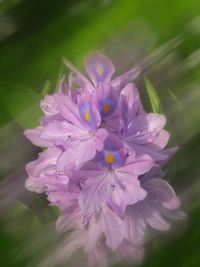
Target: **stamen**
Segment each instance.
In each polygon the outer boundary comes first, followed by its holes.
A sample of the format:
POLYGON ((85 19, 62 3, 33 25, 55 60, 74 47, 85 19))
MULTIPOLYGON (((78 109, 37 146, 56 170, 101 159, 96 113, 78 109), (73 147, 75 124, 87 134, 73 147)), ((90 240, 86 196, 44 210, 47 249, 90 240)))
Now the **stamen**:
POLYGON ((103 66, 102 65, 98 63, 96 67, 96 70, 99 76, 101 76, 103 72, 103 66))
POLYGON ((113 157, 112 153, 108 152, 106 158, 105 156, 105 161, 109 163, 111 163, 115 161, 115 157, 113 157))
POLYGON ((85 118, 88 123, 90 120, 90 114, 88 109, 86 109, 86 111, 84 115, 85 118))
POLYGON ((110 111, 110 107, 108 103, 104 103, 103 109, 104 113, 108 113, 110 111))

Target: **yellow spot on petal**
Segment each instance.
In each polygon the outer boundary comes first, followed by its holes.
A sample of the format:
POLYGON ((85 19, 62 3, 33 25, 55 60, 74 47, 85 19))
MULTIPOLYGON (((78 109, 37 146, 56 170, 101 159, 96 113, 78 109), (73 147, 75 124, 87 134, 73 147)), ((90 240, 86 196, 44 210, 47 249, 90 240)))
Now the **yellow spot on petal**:
POLYGON ((96 66, 96 70, 99 76, 101 76, 103 73, 103 66, 102 65, 98 63, 96 66))
POLYGON ((90 120, 90 114, 88 109, 86 109, 86 111, 84 115, 85 118, 88 123, 90 120))
POLYGON ((108 103, 105 103, 103 107, 103 109, 104 113, 108 113, 110 109, 110 107, 108 103))
POLYGON ((111 163, 115 161, 115 157, 111 154, 113 153, 108 152, 105 158, 105 161, 109 163, 111 163))

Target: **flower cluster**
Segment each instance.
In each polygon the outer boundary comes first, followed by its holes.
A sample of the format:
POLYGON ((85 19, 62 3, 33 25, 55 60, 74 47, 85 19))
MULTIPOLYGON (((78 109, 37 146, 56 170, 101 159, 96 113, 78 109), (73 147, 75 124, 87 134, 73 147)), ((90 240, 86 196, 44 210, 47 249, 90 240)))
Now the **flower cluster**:
POLYGON ((61 214, 56 223, 58 231, 72 231, 67 248, 68 252, 74 252, 75 248, 82 248, 87 254, 92 267, 96 261, 103 264, 111 252, 121 259, 125 258, 136 262, 142 258, 145 239, 146 228, 151 227, 158 230, 165 231, 171 226, 165 217, 178 217, 180 202, 173 189, 167 181, 163 179, 164 174, 161 168, 177 148, 165 149, 169 139, 169 133, 164 129, 166 122, 165 116, 155 113, 146 113, 143 108, 137 88, 131 81, 139 75, 140 71, 137 67, 116 78, 111 79, 115 69, 111 61, 104 54, 96 53, 87 57, 85 64, 85 69, 92 81, 88 79, 69 62, 64 61, 71 70, 67 84, 64 76, 61 80, 56 94, 46 96, 41 102, 41 108, 45 114, 40 120, 40 126, 34 129, 25 130, 25 134, 35 145, 45 148, 39 155, 38 159, 27 164, 26 169, 29 176, 26 182, 26 189, 40 193, 45 192, 51 204, 59 207, 61 214))

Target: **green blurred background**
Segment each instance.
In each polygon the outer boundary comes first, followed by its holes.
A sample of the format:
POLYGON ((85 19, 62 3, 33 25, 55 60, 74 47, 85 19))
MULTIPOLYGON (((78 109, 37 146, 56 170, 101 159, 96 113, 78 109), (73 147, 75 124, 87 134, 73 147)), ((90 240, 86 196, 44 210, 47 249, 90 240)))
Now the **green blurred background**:
POLYGON ((29 193, 24 188, 24 181, 26 177, 24 166, 28 161, 35 159, 39 150, 31 145, 23 136, 23 129, 35 127, 41 114, 39 107, 39 101, 42 93, 55 90, 58 79, 62 73, 68 72, 62 63, 62 56, 68 57, 78 68, 82 69, 82 58, 89 52, 96 49, 104 51, 109 55, 116 65, 117 73, 121 73, 156 51, 160 55, 159 60, 150 60, 142 75, 136 82, 140 88, 143 101, 148 112, 152 109, 144 79, 144 75, 150 80, 155 88, 158 103, 157 110, 165 113, 168 119, 168 128, 172 135, 171 145, 179 145, 180 149, 175 158, 168 166, 168 172, 166 176, 177 190, 182 200, 182 208, 188 215, 187 220, 174 222, 172 229, 169 233, 160 234, 148 242, 146 246, 146 257, 142 267, 158 267, 162 266, 193 267, 200 266, 200 184, 199 180, 200 168, 200 51, 200 0, 176 0, 172 1, 162 0, 56 0, 0 0, 0 143, 1 147, 0 160, 0 176, 1 180, 0 199, 0 260, 1 266, 39 266, 40 261, 51 254, 62 236, 55 232, 54 225, 57 211, 49 207, 44 197, 29 193))

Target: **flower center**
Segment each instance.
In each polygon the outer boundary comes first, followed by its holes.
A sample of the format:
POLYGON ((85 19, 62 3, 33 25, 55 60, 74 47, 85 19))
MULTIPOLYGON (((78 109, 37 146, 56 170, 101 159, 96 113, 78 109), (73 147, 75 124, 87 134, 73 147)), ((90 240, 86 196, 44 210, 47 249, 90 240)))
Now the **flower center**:
POLYGON ((87 122, 91 121, 90 120, 90 113, 88 109, 86 109, 84 116, 87 122))
POLYGON ((96 70, 99 76, 102 76, 103 72, 103 70, 104 70, 102 65, 98 63, 96 66, 96 70))
POLYGON ((79 106, 79 113, 83 123, 87 125, 88 126, 90 127, 88 128, 94 129, 92 130, 96 129, 96 121, 95 114, 94 114, 92 106, 90 102, 82 102, 79 106))
POLYGON ((110 107, 108 103, 104 103, 103 109, 104 113, 108 113, 110 111, 110 107))
POLYGON ((99 110, 102 117, 104 117, 110 115, 115 111, 117 104, 116 99, 115 101, 114 97, 110 96, 105 96, 107 97, 104 97, 100 100, 98 106, 99 104, 99 110))
POLYGON ((115 157, 111 154, 113 153, 108 152, 105 158, 105 161, 108 163, 113 163, 115 161, 115 157))

